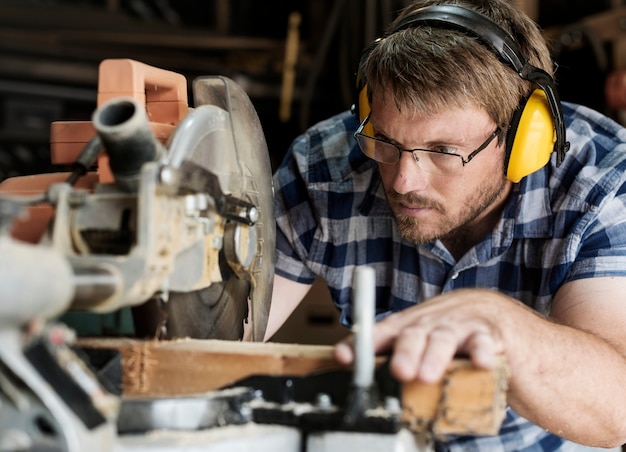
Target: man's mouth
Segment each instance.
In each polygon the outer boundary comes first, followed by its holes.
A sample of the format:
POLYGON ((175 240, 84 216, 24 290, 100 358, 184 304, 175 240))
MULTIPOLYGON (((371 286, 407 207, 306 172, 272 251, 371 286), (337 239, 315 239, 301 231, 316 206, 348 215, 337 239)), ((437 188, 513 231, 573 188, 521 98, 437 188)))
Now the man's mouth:
POLYGON ((412 216, 416 216, 430 211, 437 210, 437 206, 433 205, 433 203, 423 202, 410 202, 399 200, 395 200, 395 210, 399 213, 403 215, 412 216))

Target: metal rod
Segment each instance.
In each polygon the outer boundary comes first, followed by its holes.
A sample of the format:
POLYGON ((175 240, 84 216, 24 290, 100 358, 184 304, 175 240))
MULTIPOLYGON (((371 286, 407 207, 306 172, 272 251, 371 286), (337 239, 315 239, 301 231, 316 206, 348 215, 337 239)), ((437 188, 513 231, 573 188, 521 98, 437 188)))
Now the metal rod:
POLYGON ((368 388, 372 386, 375 366, 375 360, 373 331, 375 315, 375 270, 371 267, 363 266, 355 268, 353 275, 353 301, 355 309, 355 322, 354 326, 355 342, 355 363, 353 381, 354 385, 359 388, 368 388))

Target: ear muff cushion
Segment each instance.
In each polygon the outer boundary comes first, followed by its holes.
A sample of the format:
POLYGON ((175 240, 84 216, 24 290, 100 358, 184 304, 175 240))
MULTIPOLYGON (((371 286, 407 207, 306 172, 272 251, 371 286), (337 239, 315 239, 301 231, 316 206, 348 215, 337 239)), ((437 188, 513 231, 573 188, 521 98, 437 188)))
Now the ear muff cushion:
POLYGON ((362 123, 369 114, 371 110, 367 94, 367 86, 365 83, 360 90, 358 94, 358 103, 357 112, 359 120, 362 123))
POLYGON ((556 140, 555 126, 546 95, 543 90, 538 89, 533 91, 523 106, 514 114, 507 137, 508 161, 506 166, 507 170, 507 178, 513 182, 519 182, 522 178, 546 165, 554 148, 556 140))
POLYGON ((361 54, 356 74, 356 104, 353 112, 358 116, 359 122, 363 122, 371 110, 367 94, 367 83, 365 75, 365 68, 368 56, 372 50, 377 46, 381 39, 380 37, 368 45, 361 54))

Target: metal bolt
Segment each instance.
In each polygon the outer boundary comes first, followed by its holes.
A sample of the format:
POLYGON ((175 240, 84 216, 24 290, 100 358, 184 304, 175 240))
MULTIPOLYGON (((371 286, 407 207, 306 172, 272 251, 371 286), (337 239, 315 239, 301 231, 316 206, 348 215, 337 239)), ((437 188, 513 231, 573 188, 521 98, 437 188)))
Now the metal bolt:
POLYGON ((395 397, 386 397, 385 400, 385 410, 391 414, 399 414, 401 411, 401 405, 399 399, 395 397))
POLYGON ((196 195, 196 203, 198 210, 202 211, 207 209, 208 207, 208 202, 207 195, 202 193, 200 193, 196 195))
POLYGON ((244 405, 240 407, 239 411, 244 421, 248 422, 252 421, 253 417, 253 411, 251 407, 246 405, 244 405))
POLYGON ((260 216, 258 211, 259 210, 254 207, 250 207, 247 213, 247 217, 250 223, 254 224, 258 221, 260 216))
POLYGON ((164 185, 169 186, 173 186, 177 183, 178 179, 178 175, 174 168, 169 166, 165 166, 160 169, 159 176, 160 182, 164 185))
POLYGON ((328 394, 324 393, 319 393, 316 397, 316 406, 321 409, 326 410, 330 409, 332 406, 332 400, 330 396, 328 394))

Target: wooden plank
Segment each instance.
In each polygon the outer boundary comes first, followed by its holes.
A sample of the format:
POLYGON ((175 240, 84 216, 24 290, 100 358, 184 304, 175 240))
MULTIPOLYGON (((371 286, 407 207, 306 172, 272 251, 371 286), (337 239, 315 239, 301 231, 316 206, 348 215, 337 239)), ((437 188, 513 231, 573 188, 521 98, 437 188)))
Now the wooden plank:
POLYGON ((98 339, 80 339, 78 346, 85 347, 117 349, 122 354, 123 370, 122 386, 124 394, 131 395, 157 396, 198 394, 224 387, 253 374, 303 376, 315 371, 337 370, 342 367, 332 358, 332 348, 327 346, 295 346, 288 344, 182 339, 167 341, 151 341, 145 340, 97 338, 98 339))
MULTIPOLYGON (((333 346, 184 339, 168 341, 156 341, 110 338, 81 338, 78 342, 79 347, 116 349, 121 353, 123 372, 122 383, 124 395, 156 397, 201 394, 227 386, 251 375, 287 376, 303 376, 319 372, 346 369, 333 360, 333 346)), ((403 421, 415 432, 429 430, 437 434, 496 434, 504 417, 506 402, 507 370, 504 361, 492 371, 475 369, 467 360, 458 359, 452 363, 441 383, 429 385, 415 382, 402 385, 403 421)))
POLYGON ((430 398, 436 401, 429 406, 436 406, 436 413, 431 412, 419 414, 419 410, 425 405, 422 397, 418 397, 413 391, 424 391, 426 385, 416 383, 406 384, 403 389, 404 393, 403 402, 405 409, 405 413, 410 410, 411 415, 405 415, 405 421, 410 424, 416 419, 426 418, 432 420, 431 430, 435 435, 456 434, 475 434, 496 435, 504 418, 506 407, 506 394, 508 377, 506 364, 502 361, 492 372, 476 369, 468 360, 455 360, 449 368, 441 384, 437 385, 431 385, 431 393, 430 398))

